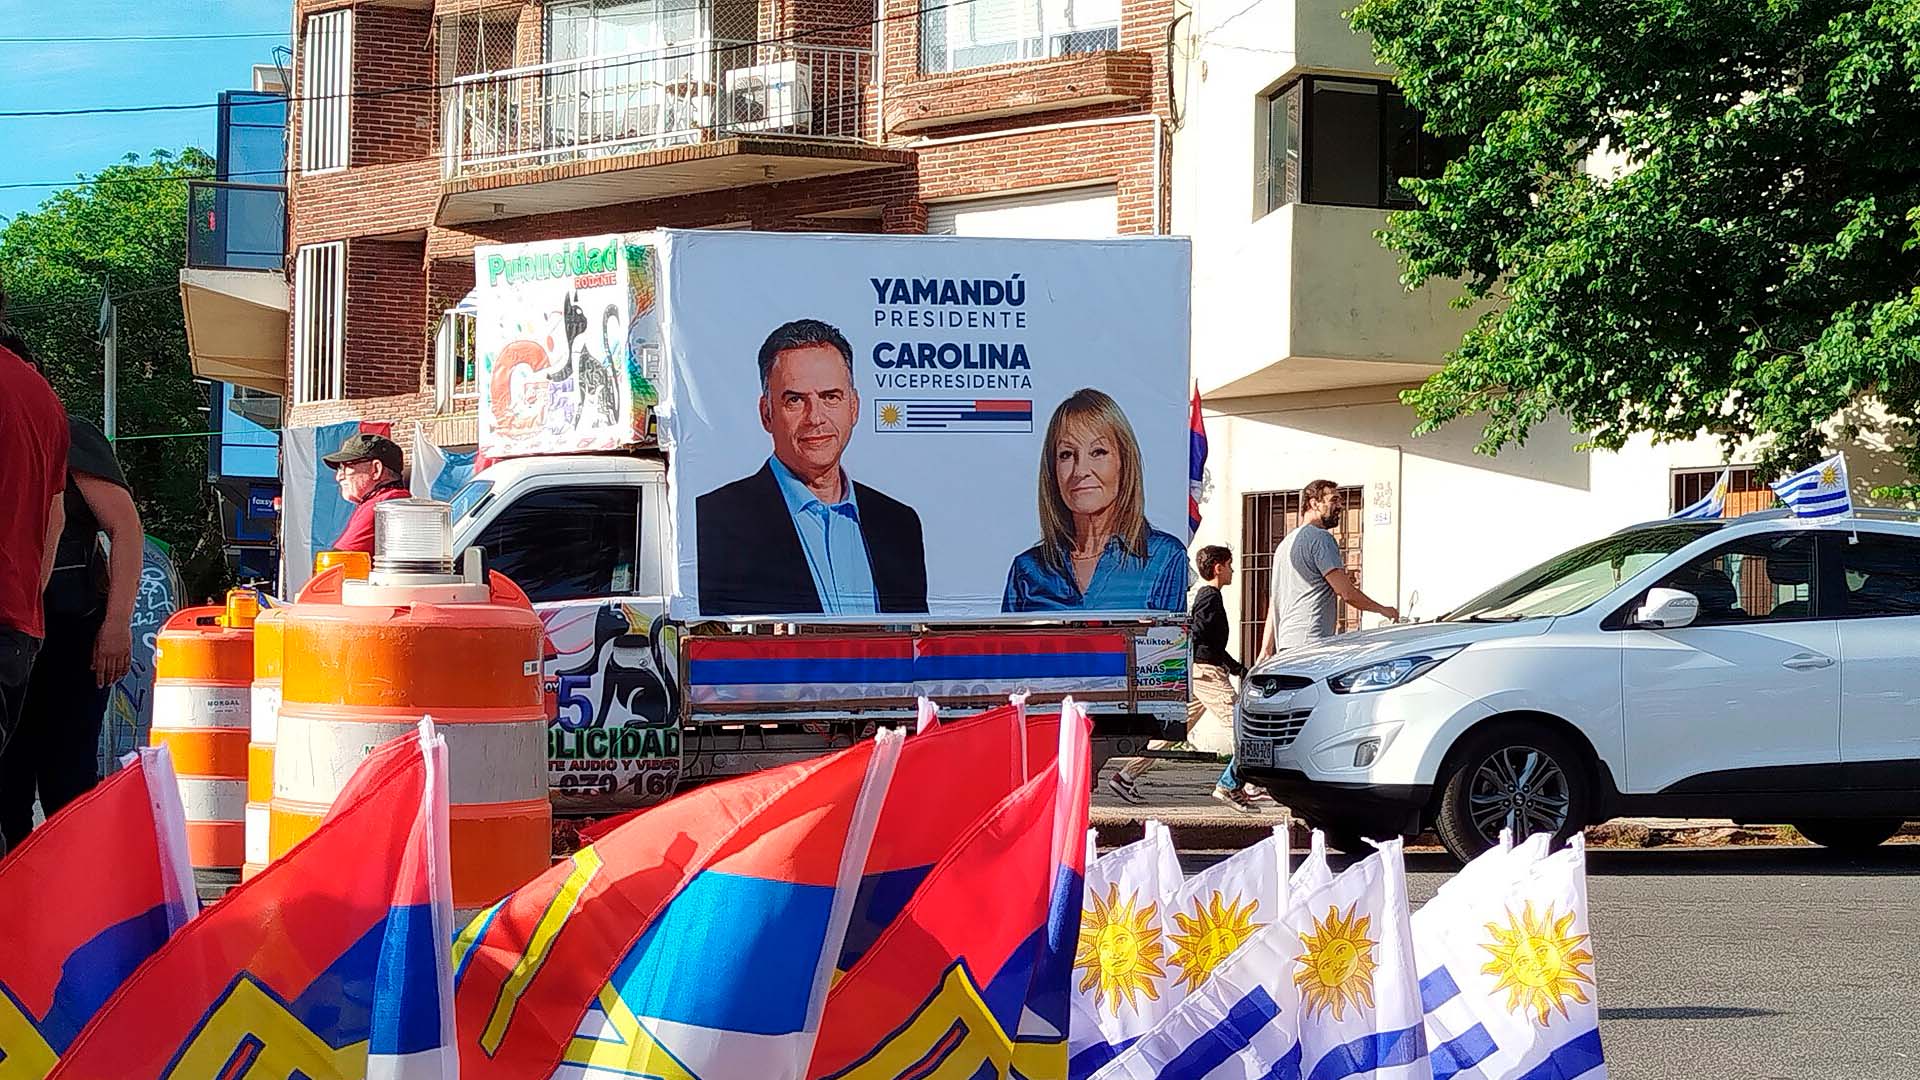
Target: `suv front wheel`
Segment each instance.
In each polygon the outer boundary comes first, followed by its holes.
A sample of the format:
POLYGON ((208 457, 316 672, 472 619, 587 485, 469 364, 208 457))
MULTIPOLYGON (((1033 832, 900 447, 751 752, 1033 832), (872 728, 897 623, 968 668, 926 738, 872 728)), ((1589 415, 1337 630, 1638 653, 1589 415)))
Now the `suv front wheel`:
POLYGON ((1561 842, 1587 823, 1591 805, 1591 784, 1584 754, 1568 739, 1554 731, 1518 721, 1500 722, 1469 734, 1455 758, 1455 768, 1443 784, 1434 829, 1448 851, 1465 863, 1497 844, 1502 828, 1512 828, 1516 843, 1533 833, 1550 832, 1561 842))

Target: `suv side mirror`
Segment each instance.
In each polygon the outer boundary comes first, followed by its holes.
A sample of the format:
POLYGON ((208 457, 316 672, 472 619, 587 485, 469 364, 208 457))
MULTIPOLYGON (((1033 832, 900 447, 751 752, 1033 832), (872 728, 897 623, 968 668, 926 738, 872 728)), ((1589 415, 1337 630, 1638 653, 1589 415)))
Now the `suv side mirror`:
POLYGON ((1671 629, 1684 627, 1693 623, 1699 612, 1700 603, 1696 595, 1682 590, 1658 587, 1650 589, 1644 602, 1634 613, 1633 624, 1638 629, 1671 629))

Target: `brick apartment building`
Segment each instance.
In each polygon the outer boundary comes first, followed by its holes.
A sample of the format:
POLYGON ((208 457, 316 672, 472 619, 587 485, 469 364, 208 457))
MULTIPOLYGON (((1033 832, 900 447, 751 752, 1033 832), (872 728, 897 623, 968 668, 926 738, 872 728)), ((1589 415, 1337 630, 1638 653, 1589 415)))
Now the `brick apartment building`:
POLYGON ((1173 0, 538 0, 298 1, 293 105, 288 118, 286 425, 298 428, 350 418, 396 421, 396 436, 419 422, 439 445, 471 444, 475 429, 459 319, 446 313, 472 288, 474 246, 656 227, 1082 237, 1164 231, 1170 214, 1167 55, 1173 0))

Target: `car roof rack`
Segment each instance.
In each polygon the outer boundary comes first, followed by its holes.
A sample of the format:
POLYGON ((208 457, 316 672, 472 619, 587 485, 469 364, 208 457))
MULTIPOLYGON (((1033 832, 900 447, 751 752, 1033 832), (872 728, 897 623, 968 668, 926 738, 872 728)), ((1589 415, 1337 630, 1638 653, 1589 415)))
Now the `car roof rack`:
MULTIPOLYGON (((1720 528, 1742 522, 1756 522, 1794 519, 1795 515, 1788 508, 1776 507, 1763 510, 1750 512, 1737 517, 1688 519, 1667 518, 1644 521, 1616 530, 1616 534, 1669 525, 1686 524, 1711 528, 1720 528)), ((1830 527, 1842 527, 1850 520, 1881 521, 1920 524, 1920 510, 1911 509, 1868 507, 1855 507, 1851 519, 1845 517, 1817 520, 1808 519, 1806 524, 1830 527)))

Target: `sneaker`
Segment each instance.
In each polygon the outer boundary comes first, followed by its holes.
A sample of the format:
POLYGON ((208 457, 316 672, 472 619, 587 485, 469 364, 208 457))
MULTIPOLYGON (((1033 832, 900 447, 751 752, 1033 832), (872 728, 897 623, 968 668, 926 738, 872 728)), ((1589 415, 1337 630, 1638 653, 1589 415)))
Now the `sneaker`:
POLYGON ((1240 789, 1229 789, 1222 786, 1216 785, 1212 793, 1214 798, 1232 807, 1239 812, 1247 814, 1257 814, 1258 810, 1240 789))
POLYGON ((1116 773, 1108 778, 1107 789, 1115 797, 1127 803, 1137 805, 1143 804, 1146 800, 1138 791, 1136 783, 1121 773, 1116 773))
POLYGON ((1251 785, 1242 785, 1241 792, 1248 802, 1258 808, 1264 810, 1278 807, 1277 801, 1265 790, 1251 785))

